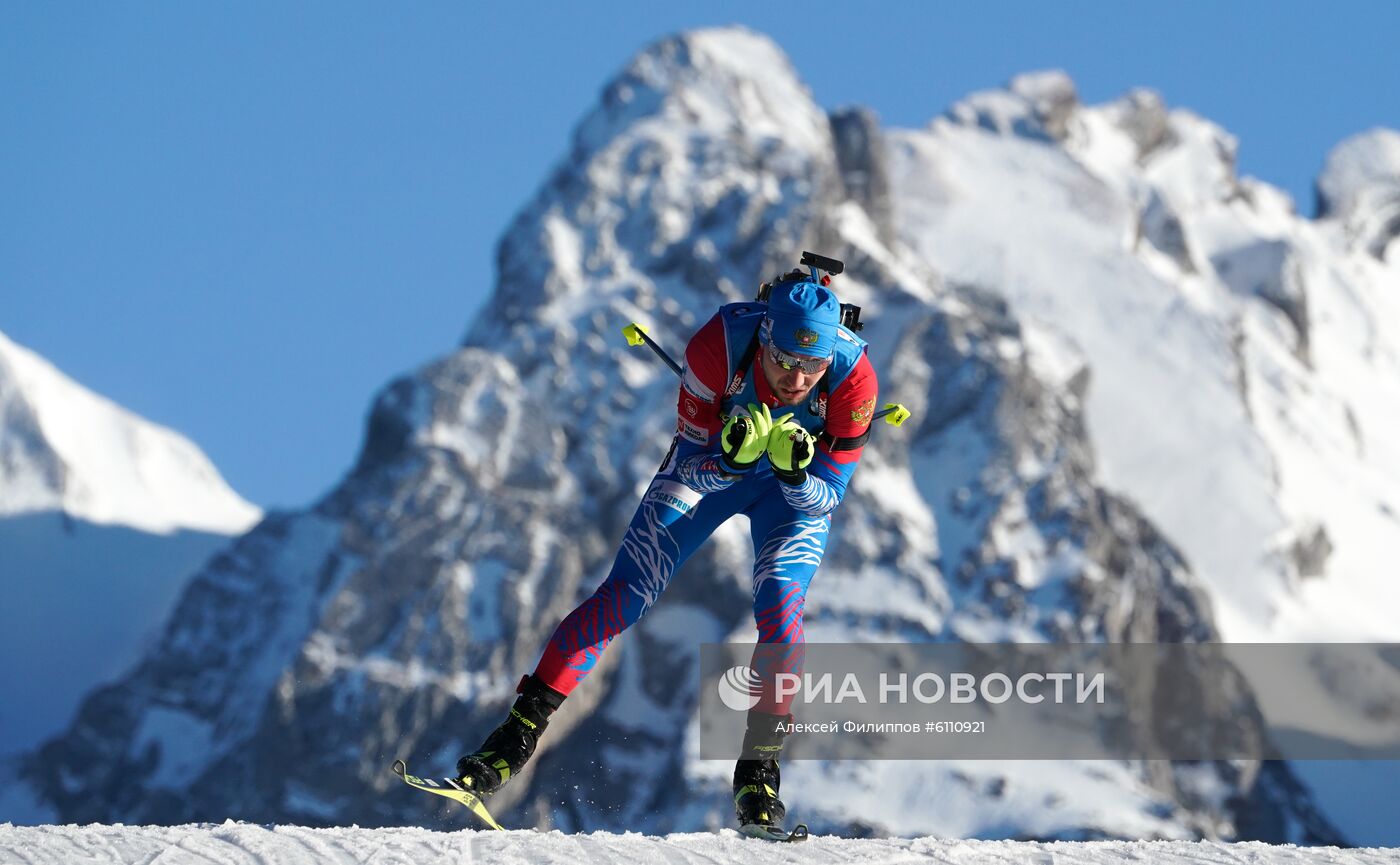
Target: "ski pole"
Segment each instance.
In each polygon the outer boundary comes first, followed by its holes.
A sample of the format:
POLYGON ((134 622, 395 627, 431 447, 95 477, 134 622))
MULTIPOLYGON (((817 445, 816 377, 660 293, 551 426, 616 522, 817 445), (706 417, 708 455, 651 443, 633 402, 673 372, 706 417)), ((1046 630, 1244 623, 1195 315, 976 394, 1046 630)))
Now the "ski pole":
MULTIPOLYGON (((683 368, 658 344, 647 335, 643 326, 635 321, 625 326, 622 331, 630 346, 646 345, 659 357, 679 376, 684 376, 683 368)), ((899 427, 911 417, 911 413, 904 405, 897 403, 886 403, 882 409, 873 415, 873 420, 884 419, 888 425, 899 427)))
POLYGON ((634 346, 645 344, 665 362, 679 377, 684 375, 683 368, 658 344, 647 335, 644 328, 639 323, 633 322, 623 328, 623 333, 627 340, 629 345, 634 346))
POLYGON ((904 405, 897 403, 886 403, 882 409, 874 414, 873 419, 884 419, 887 424, 897 427, 902 426, 904 422, 910 418, 911 413, 904 405))

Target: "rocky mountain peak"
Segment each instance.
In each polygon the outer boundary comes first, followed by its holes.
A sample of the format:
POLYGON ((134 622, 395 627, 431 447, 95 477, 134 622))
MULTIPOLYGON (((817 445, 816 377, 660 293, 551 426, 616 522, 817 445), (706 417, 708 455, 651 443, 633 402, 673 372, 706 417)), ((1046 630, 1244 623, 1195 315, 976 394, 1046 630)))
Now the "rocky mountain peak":
POLYGON ((644 119, 710 127, 735 136, 749 139, 784 138, 820 147, 825 138, 824 119, 786 55, 767 37, 738 26, 692 31, 662 39, 642 51, 621 73, 604 87, 601 103, 582 121, 575 135, 575 155, 604 148, 631 126, 644 119))
POLYGON ((1328 156, 1324 169, 1316 181, 1316 208, 1319 219, 1335 220, 1343 225, 1350 242, 1380 260, 1395 252, 1391 245, 1400 235, 1400 131, 1378 128, 1349 138, 1337 145, 1328 156))
POLYGON ((580 123, 571 152, 514 221, 498 248, 499 279, 489 321, 485 316, 467 338, 468 344, 500 346, 503 336, 543 348, 558 358, 597 359, 598 345, 581 345, 569 322, 585 307, 614 318, 646 312, 665 337, 684 338, 697 323, 685 317, 675 295, 735 300, 750 295, 758 280, 790 264, 792 250, 820 235, 819 222, 842 197, 829 121, 772 41, 739 27, 676 35, 647 48, 604 89, 602 100, 580 123), (658 294, 656 277, 664 274, 668 290, 658 294), (655 313, 669 296, 673 305, 655 313))
POLYGON ((999 134, 1051 141, 1062 141, 1068 133, 1069 121, 1079 104, 1077 91, 1071 78, 1062 70, 1049 70, 1017 75, 1004 88, 980 91, 963 98, 945 112, 944 117, 958 124, 973 126, 999 134))
POLYGON ((837 165, 847 198, 861 206, 877 230, 880 240, 887 246, 894 244, 894 220, 885 142, 878 118, 871 109, 852 105, 832 112, 830 121, 837 165))

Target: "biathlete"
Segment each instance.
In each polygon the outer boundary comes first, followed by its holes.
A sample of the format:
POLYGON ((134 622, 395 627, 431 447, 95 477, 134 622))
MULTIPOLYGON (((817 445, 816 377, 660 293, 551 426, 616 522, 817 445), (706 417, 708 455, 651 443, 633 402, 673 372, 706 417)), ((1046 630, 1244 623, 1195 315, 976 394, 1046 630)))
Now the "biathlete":
MULTIPOLYGON (((762 682, 771 683, 774 671, 801 669, 805 594, 823 557, 833 517, 858 464, 875 415, 878 381, 862 340, 823 275, 795 270, 764 286, 759 301, 724 305, 688 342, 678 401, 677 435, 628 527, 609 575, 553 632, 533 673, 522 678, 511 713, 477 750, 458 760, 459 784, 480 795, 493 793, 524 767, 554 712, 591 671, 610 641, 642 616, 657 601, 677 569, 717 527, 738 513, 749 517, 754 553, 752 596, 759 645, 754 660, 762 682)), ((741 825, 776 826, 785 818, 778 767, 791 696, 779 698, 770 685, 761 689, 749 714, 743 750, 733 776, 736 813, 741 825)), ((814 256, 817 261, 840 268, 839 262, 814 256)))

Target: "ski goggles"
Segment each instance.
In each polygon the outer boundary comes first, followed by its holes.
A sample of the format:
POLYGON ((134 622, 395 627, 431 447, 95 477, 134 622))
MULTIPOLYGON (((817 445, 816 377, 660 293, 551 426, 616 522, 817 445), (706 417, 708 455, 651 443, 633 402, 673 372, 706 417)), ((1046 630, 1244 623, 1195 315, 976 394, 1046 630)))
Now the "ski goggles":
POLYGON ((771 343, 767 343, 766 348, 770 360, 786 371, 796 369, 807 375, 814 375, 821 372, 827 368, 831 362, 831 358, 802 358, 786 353, 771 343))

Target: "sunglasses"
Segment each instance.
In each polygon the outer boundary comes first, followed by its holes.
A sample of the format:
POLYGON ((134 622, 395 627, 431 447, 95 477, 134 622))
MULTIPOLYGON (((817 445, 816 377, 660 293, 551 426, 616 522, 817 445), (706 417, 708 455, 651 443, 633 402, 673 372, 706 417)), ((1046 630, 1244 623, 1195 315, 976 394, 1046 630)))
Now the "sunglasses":
POLYGON ((770 360, 786 371, 797 369, 807 375, 814 375, 826 369, 830 362, 830 358, 802 359, 784 352, 770 342, 766 347, 770 360))

